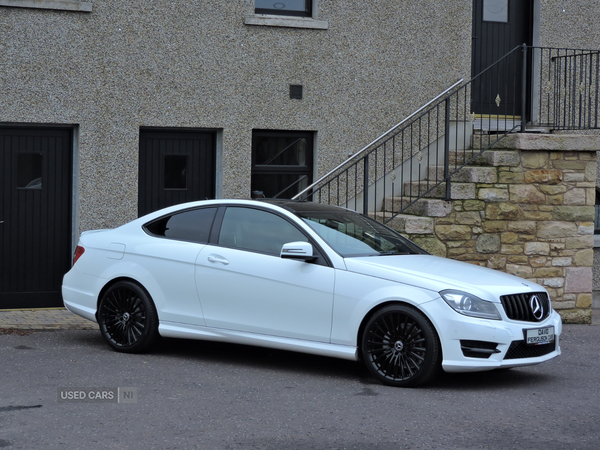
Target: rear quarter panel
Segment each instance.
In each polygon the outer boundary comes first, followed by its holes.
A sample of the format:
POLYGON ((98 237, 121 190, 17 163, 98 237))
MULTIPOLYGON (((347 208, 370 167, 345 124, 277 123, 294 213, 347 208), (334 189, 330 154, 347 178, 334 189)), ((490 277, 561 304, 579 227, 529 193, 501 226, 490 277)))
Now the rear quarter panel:
POLYGON ((126 226, 118 229, 95 233, 83 234, 80 239, 80 244, 85 248, 85 252, 64 279, 65 302, 69 302, 73 296, 68 293, 73 289, 85 293, 91 300, 86 300, 84 307, 96 309, 101 294, 104 287, 119 279, 130 279, 141 285, 150 295, 155 304, 160 320, 204 325, 203 316, 196 289, 194 274, 196 257, 204 245, 177 241, 149 236, 141 230, 131 230, 126 226))

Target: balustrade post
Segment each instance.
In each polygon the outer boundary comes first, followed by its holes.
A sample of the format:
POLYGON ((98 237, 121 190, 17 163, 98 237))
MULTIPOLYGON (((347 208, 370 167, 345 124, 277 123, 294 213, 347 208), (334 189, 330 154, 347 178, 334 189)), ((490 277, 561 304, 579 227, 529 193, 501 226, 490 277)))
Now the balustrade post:
POLYGON ((449 169, 450 161, 450 99, 448 96, 445 100, 445 118, 444 141, 444 177, 446 185, 446 201, 451 200, 451 194, 450 167, 449 169))
POLYGON ((521 132, 524 133, 526 132, 526 116, 527 94, 527 46, 525 43, 522 45, 523 49, 523 66, 522 71, 521 102, 521 132))
POLYGON ((364 215, 368 215, 368 199, 369 177, 369 169, 368 154, 363 158, 364 162, 364 176, 363 203, 363 213, 364 215))

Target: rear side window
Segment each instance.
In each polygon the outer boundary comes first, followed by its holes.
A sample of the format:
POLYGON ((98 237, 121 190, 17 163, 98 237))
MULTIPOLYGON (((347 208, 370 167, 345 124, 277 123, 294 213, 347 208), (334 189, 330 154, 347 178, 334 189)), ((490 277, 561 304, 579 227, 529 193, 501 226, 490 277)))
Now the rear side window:
POLYGON ((152 235, 171 239, 201 243, 208 243, 210 232, 217 208, 203 208, 184 211, 158 219, 145 225, 144 227, 145 231, 152 235))

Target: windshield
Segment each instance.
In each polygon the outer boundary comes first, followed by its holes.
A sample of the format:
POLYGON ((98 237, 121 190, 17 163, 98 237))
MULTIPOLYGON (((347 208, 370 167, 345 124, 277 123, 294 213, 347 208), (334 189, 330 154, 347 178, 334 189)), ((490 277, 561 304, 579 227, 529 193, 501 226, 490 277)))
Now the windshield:
POLYGON ((340 209, 335 211, 299 211, 295 213, 299 216, 337 252, 344 257, 359 256, 426 254, 426 252, 401 235, 371 219, 356 213, 340 209))

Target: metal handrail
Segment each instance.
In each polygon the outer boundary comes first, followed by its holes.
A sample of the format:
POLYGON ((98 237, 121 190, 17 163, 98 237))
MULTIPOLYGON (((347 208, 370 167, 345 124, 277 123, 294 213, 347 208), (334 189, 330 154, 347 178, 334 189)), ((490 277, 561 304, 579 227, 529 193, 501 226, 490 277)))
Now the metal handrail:
POLYGON ((447 94, 463 82, 464 78, 462 78, 421 107, 412 113, 400 122, 394 126, 357 152, 340 164, 335 168, 323 176, 292 198, 294 200, 298 198, 345 165, 352 161, 354 159, 359 157, 374 144, 387 136, 395 130, 404 124, 413 117, 424 110, 429 106, 447 94))
POLYGON ((600 128, 599 96, 600 92, 600 51, 528 46, 524 44, 515 48, 467 82, 460 80, 293 197, 350 207, 368 214, 378 211, 384 212, 383 221, 388 222, 427 195, 451 199, 451 185, 454 175, 510 133, 523 132, 530 128, 554 130, 587 130, 600 128), (473 113, 474 105, 478 105, 479 116, 473 113), (445 182, 445 191, 440 189, 445 182), (489 104, 495 98, 495 105, 489 104))

